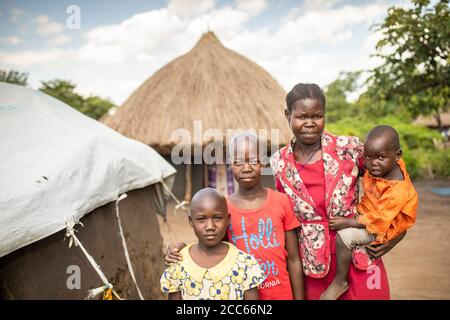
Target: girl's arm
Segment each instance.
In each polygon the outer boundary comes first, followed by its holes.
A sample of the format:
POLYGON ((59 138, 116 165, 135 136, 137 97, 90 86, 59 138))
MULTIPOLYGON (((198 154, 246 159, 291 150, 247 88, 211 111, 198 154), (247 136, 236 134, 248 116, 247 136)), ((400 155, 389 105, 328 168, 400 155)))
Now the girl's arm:
POLYGON ((256 287, 245 291, 244 294, 244 300, 259 300, 259 295, 258 288, 256 287))
POLYGON ((294 300, 305 300, 304 287, 304 277, 302 264, 299 253, 298 246, 298 239, 296 229, 293 229, 286 231, 285 236, 286 249, 288 254, 287 259, 287 267, 291 284, 293 296, 294 300))
POLYGON ((165 264, 168 266, 173 263, 175 263, 182 260, 183 259, 181 254, 179 252, 187 245, 183 242, 173 244, 169 244, 166 250, 166 251, 164 259, 165 264))
POLYGON ((169 293, 168 298, 168 300, 183 300, 181 294, 181 292, 176 292, 174 293, 169 293))

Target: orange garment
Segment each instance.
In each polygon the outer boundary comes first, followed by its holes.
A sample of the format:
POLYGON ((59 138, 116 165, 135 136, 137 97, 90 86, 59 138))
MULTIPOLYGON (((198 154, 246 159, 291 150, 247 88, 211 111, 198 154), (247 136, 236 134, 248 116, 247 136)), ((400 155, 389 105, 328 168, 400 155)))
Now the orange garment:
POLYGON ((388 180, 381 178, 371 176, 367 170, 365 173, 363 179, 364 194, 357 208, 360 215, 358 218, 360 224, 364 224, 368 232, 376 236, 376 243, 384 243, 398 236, 412 226, 416 220, 416 212, 418 205, 418 196, 409 177, 404 161, 401 159, 397 162, 403 174, 405 180, 388 180))

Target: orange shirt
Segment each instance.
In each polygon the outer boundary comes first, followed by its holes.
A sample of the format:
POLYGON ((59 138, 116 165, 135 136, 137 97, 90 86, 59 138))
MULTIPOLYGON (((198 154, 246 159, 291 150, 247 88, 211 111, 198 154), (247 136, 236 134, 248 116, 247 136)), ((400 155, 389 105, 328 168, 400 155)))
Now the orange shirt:
POLYGON ((408 175, 404 161, 400 158, 398 164, 404 176, 404 180, 384 180, 386 179, 371 176, 367 170, 365 173, 363 179, 364 194, 357 208, 360 215, 358 219, 360 223, 365 225, 368 232, 376 235, 376 242, 380 243, 384 243, 396 237, 412 226, 416 220, 416 212, 418 205, 418 196, 408 175))

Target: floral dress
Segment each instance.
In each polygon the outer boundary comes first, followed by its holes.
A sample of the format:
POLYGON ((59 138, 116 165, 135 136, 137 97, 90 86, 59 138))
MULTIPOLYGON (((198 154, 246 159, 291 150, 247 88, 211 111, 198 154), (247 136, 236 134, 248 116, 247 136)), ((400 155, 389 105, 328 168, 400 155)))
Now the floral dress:
POLYGON ((207 269, 198 266, 192 259, 189 253, 189 250, 193 243, 180 250, 184 260, 167 267, 162 276, 160 282, 162 292, 167 293, 181 292, 183 300, 242 300, 244 297, 244 292, 250 289, 258 287, 265 279, 265 275, 254 257, 239 250, 232 244, 225 242, 229 247, 228 253, 222 261, 214 267, 207 269))
MULTIPOLYGON (((363 162, 363 146, 357 137, 335 136, 325 131, 321 138, 322 152, 323 180, 319 181, 322 185, 324 198, 321 199, 324 210, 320 208, 319 202, 310 191, 299 173, 293 153, 294 138, 289 145, 279 150, 271 159, 271 164, 278 189, 289 196, 295 213, 301 224, 299 232, 299 250, 306 279, 305 286, 307 299, 316 299, 328 286, 334 278, 336 269, 335 252, 335 230, 329 230, 328 219, 339 216, 348 218, 352 218, 357 212, 356 207, 358 200, 358 178, 364 169, 363 162)), ((349 291, 341 297, 345 299, 389 299, 389 289, 386 272, 380 258, 373 262, 366 253, 364 247, 357 247, 353 252, 353 261, 348 276, 350 287, 349 291), (368 285, 372 281, 371 276, 375 272, 376 286, 368 285)), ((309 172, 304 171, 303 176, 309 176, 309 172)), ((303 170, 308 170, 306 166, 303 170)))

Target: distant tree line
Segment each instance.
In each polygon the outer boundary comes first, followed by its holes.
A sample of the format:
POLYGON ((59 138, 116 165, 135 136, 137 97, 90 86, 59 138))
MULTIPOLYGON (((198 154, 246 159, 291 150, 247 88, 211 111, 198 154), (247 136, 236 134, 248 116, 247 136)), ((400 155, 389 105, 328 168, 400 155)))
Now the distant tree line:
MULTIPOLYGON (((42 81, 39 90, 58 99, 86 115, 97 120, 111 108, 116 105, 108 99, 104 99, 94 95, 86 97, 76 92, 76 85, 70 81, 58 79, 53 79, 55 80, 42 81)), ((13 70, 6 71, 0 69, 0 81, 24 86, 28 86, 28 73, 25 73, 13 70)))

